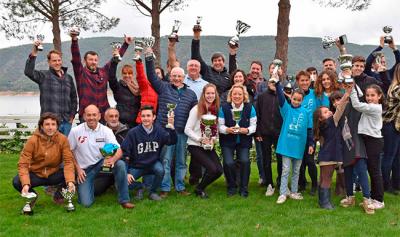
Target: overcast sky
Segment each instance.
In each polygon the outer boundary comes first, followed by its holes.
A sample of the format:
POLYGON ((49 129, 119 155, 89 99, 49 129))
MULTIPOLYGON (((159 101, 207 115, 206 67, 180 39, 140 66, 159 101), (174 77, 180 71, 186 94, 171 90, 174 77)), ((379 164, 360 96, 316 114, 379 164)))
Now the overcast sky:
MULTIPOLYGON (((300 36, 321 37, 327 35, 336 37, 343 34, 347 34, 349 42, 361 44, 370 44, 377 45, 379 41, 379 36, 383 34, 382 27, 390 24, 394 29, 392 33, 395 39, 400 35, 399 12, 400 2, 396 0, 373 0, 371 6, 366 10, 359 12, 353 12, 344 8, 328 8, 320 7, 314 0, 291 0, 291 6, 289 36, 300 36)), ((161 35, 170 34, 174 19, 183 21, 179 35, 191 35, 193 26, 196 20, 196 16, 202 16, 203 35, 218 35, 231 36, 235 34, 235 28, 236 20, 241 20, 252 26, 245 35, 276 35, 278 8, 278 0, 248 0, 244 1, 234 0, 188 0, 189 6, 178 12, 171 12, 167 10, 161 15, 161 35)), ((142 15, 135 9, 125 4, 123 0, 110 0, 102 6, 101 12, 109 16, 117 16, 121 18, 120 24, 113 30, 103 33, 82 32, 80 37, 121 36, 125 33, 134 36, 146 36, 150 35, 151 18, 142 15)), ((14 39, 5 40, 4 33, 0 32, 1 48, 29 43, 29 40, 18 41, 14 39)), ((45 42, 51 42, 51 27, 47 25, 41 25, 38 33, 46 35, 45 42)), ((62 40, 70 40, 64 32, 62 40)))

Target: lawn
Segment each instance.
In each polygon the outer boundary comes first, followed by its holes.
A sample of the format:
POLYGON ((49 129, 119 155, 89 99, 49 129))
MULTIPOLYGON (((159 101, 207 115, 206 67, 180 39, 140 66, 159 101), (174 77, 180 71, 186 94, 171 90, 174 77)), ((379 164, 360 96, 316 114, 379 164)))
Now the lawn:
MULTIPOLYGON (((315 236, 319 235, 328 236, 400 236, 400 196, 385 195, 386 209, 377 211, 375 215, 367 216, 358 206, 346 209, 339 207, 332 211, 318 209, 317 198, 304 193, 304 200, 300 201, 289 200, 282 205, 275 204, 277 194, 268 198, 264 196, 265 189, 258 186, 256 165, 252 164, 252 174, 250 182, 250 196, 246 199, 236 196, 227 199, 223 177, 209 187, 208 192, 211 197, 207 200, 202 200, 194 196, 182 197, 173 194, 161 202, 150 201, 146 199, 135 203, 137 208, 130 210, 124 210, 117 204, 115 193, 111 190, 104 195, 96 198, 95 204, 90 208, 84 208, 78 205, 76 211, 72 213, 67 213, 62 206, 53 205, 51 198, 43 193, 43 189, 37 188, 40 196, 34 210, 34 216, 26 216, 19 214, 24 202, 12 187, 11 181, 17 171, 16 165, 18 160, 18 155, 8 155, 0 154, 0 236, 67 236, 315 236)), ((334 197, 334 203, 338 204, 340 198, 334 197)), ((361 200, 360 193, 356 199, 361 200)))

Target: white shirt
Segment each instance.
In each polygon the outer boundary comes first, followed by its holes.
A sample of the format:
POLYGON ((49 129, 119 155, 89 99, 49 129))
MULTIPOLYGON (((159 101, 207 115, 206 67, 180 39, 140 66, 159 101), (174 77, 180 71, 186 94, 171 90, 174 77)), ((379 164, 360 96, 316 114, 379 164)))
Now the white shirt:
POLYGON ((208 84, 209 83, 200 77, 198 79, 194 80, 187 75, 186 74, 184 81, 184 82, 189 88, 190 89, 194 91, 196 95, 198 102, 201 96, 202 92, 204 86, 208 84))
POLYGON ((68 137, 71 149, 78 164, 80 168, 84 169, 99 162, 103 157, 99 150, 107 143, 111 143, 114 144, 119 145, 116 139, 114 134, 111 129, 99 123, 94 130, 88 127, 86 123, 84 123, 72 128, 68 137))
POLYGON ((188 119, 186 123, 185 129, 184 131, 185 133, 188 137, 188 142, 187 140, 188 145, 193 145, 198 146, 202 145, 200 143, 202 136, 200 127, 200 123, 201 119, 199 118, 198 117, 198 105, 195 105, 190 111, 188 119))

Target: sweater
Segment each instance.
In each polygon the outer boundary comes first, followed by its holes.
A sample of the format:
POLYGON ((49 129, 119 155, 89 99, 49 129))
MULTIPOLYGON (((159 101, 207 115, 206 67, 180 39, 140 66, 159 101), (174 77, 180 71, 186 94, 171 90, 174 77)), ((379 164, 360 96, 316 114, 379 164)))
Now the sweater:
POLYGON ((164 145, 172 145, 176 144, 177 139, 177 135, 175 130, 169 129, 165 129, 158 125, 154 125, 152 131, 148 134, 141 124, 129 131, 127 137, 123 142, 121 147, 124 155, 124 157, 129 157, 129 162, 128 166, 135 168, 148 168, 152 166, 156 161, 161 161, 161 151, 164 145))
POLYGON ((68 140, 64 135, 57 131, 52 137, 48 137, 37 128, 34 133, 27 141, 20 155, 20 159, 18 163, 18 170, 19 176, 22 186, 26 185, 30 185, 30 178, 29 174, 33 173, 39 177, 43 178, 47 178, 51 175, 57 172, 60 168, 62 162, 64 165, 64 175, 66 183, 71 182, 75 182, 75 170, 73 161, 73 157, 68 140))
POLYGON ((256 136, 264 136, 262 137, 271 136, 276 138, 279 136, 283 122, 280 114, 278 98, 276 92, 268 89, 259 95, 256 102, 257 122, 256 136))

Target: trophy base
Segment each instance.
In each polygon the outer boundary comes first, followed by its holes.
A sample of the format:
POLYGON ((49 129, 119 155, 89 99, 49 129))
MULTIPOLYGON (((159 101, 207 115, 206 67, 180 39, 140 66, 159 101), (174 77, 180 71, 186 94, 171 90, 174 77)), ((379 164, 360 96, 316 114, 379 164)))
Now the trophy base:
POLYGON ((140 61, 141 59, 142 58, 138 55, 136 56, 131 60, 136 61, 140 61))
POLYGON ((119 56, 114 56, 113 58, 114 62, 121 62, 122 61, 122 57, 118 55, 119 56))
POLYGON ((393 40, 391 36, 385 36, 384 39, 384 43, 389 44, 390 44, 394 41, 393 40))
POLYGON ((169 124, 168 123, 165 127, 171 129, 172 129, 172 126, 169 124))
POLYGON ((108 166, 103 166, 100 171, 102 173, 107 173, 111 174, 112 172, 112 168, 108 166))
POLYGON ((39 51, 43 51, 44 47, 43 49, 43 46, 38 46, 37 49, 39 51))
POLYGON ((202 30, 201 26, 200 25, 196 25, 193 27, 193 31, 196 32, 201 32, 202 30))
POLYGON ((168 37, 169 41, 172 41, 179 42, 179 38, 178 35, 172 35, 168 37))
POLYGON ((73 203, 69 203, 66 207, 67 212, 74 212, 75 211, 75 207, 71 204, 73 203))
POLYGON ((21 211, 21 214, 26 215, 33 215, 33 211, 30 204, 29 203, 25 204, 25 205, 21 211))
POLYGON ((213 146, 211 145, 204 145, 202 146, 204 150, 213 150, 213 146))

